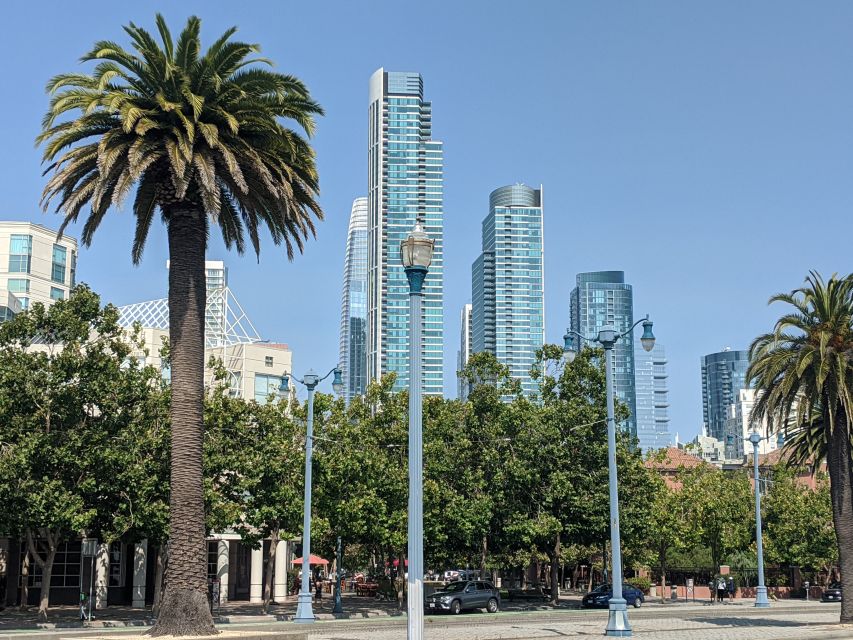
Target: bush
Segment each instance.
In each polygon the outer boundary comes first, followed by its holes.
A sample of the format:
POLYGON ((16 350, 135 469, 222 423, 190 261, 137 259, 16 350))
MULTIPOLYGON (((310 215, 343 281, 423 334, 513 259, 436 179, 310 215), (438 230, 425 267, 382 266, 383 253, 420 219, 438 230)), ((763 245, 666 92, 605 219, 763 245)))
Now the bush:
POLYGON ((640 576, 627 579, 625 582, 641 590, 646 595, 649 593, 652 583, 650 578, 646 577, 638 577, 640 576))

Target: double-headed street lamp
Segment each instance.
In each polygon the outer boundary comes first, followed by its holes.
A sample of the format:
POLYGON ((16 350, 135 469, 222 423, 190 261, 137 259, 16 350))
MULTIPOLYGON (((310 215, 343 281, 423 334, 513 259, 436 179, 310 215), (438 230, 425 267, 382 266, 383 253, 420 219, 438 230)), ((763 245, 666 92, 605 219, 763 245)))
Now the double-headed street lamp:
POLYGON ((641 340, 642 347, 647 352, 653 350, 655 339, 652 330, 653 323, 646 317, 639 321, 620 334, 613 325, 604 325, 595 338, 588 338, 569 329, 564 337, 564 351, 567 362, 571 363, 576 356, 573 335, 582 340, 600 344, 605 351, 608 457, 611 544, 612 556, 611 568, 612 578, 612 595, 609 601, 609 616, 604 635, 616 637, 630 637, 632 632, 627 613, 627 604, 622 594, 622 569, 619 521, 618 486, 616 459, 616 432, 614 412, 614 396, 612 363, 613 349, 618 340, 631 334, 636 326, 642 323, 644 331, 641 340))
MULTIPOLYGON (((294 377, 294 380, 304 385, 308 392, 305 452, 305 468, 303 534, 302 540, 303 550, 301 581, 301 589, 299 594, 296 614, 294 621, 300 623, 313 623, 315 619, 312 608, 312 597, 309 584, 310 572, 311 507, 312 485, 312 466, 314 403, 314 392, 318 384, 334 373, 333 388, 339 395, 343 388, 340 368, 336 367, 321 377, 312 370, 305 374, 301 380, 294 377)), ((279 391, 285 395, 289 390, 290 375, 286 374, 282 377, 279 391)))
POLYGON ((422 640, 424 611, 423 584, 423 504, 422 488, 423 478, 422 447, 421 330, 421 313, 423 285, 431 262, 434 243, 421 228, 420 223, 416 222, 415 228, 401 244, 401 261, 407 277, 410 291, 410 315, 409 330, 410 346, 409 369, 409 425, 408 444, 409 484, 408 518, 407 635, 408 640, 422 640))
POLYGON ((758 585, 756 589, 756 598, 754 606, 761 608, 767 608, 771 605, 768 600, 764 577, 764 565, 762 531, 761 506, 761 495, 759 483, 759 443, 764 439, 757 431, 753 431, 749 436, 749 440, 753 445, 754 481, 757 555, 758 581, 758 585))

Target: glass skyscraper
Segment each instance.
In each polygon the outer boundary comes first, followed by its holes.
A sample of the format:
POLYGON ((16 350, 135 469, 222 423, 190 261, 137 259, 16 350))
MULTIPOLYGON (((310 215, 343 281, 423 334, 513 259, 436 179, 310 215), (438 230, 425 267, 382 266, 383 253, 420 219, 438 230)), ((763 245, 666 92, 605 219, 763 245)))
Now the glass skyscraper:
POLYGON ((669 429, 667 372, 666 367, 667 363, 664 346, 656 342, 652 352, 646 352, 638 343, 635 347, 635 391, 637 434, 640 448, 645 451, 669 447, 671 443, 669 429))
POLYGON ((466 303, 463 307, 460 316, 461 325, 460 334, 460 348, 457 354, 457 394, 458 398, 463 400, 467 398, 468 394, 468 385, 458 373, 463 370, 472 354, 472 303, 466 303))
POLYGON ((400 244, 414 228, 416 220, 420 221, 425 232, 435 241, 433 259, 423 287, 422 364, 422 388, 424 394, 443 395, 443 144, 431 138, 432 111, 430 102, 423 100, 423 80, 417 72, 389 72, 379 68, 369 81, 368 196, 368 340, 367 361, 368 379, 373 380, 392 372, 397 374, 396 389, 408 388, 409 382, 409 288, 400 259, 400 244))
MULTIPOLYGON (((631 284, 625 284, 624 271, 603 271, 577 274, 576 286, 571 293, 570 302, 570 325, 573 330, 588 338, 596 336, 601 328, 607 325, 613 325, 618 332, 626 332, 633 324, 633 301, 631 284)), ((633 335, 629 334, 617 342, 613 351, 614 390, 619 400, 628 406, 631 415, 622 427, 636 437, 637 436, 634 352, 633 335)))
POLYGON ((489 212, 482 224, 482 252, 472 266, 472 352, 492 352, 501 363, 508 367, 512 376, 520 380, 525 394, 536 394, 539 385, 530 377, 530 370, 535 362, 535 351, 544 345, 544 286, 542 189, 534 189, 520 183, 495 189, 489 197, 489 212))
POLYGON ((702 392, 703 396, 703 418, 707 435, 724 442, 725 438, 729 406, 737 402, 740 389, 747 388, 746 372, 749 362, 747 351, 727 349, 701 357, 702 392))
POLYGON ((350 218, 346 246, 342 296, 342 310, 340 330, 340 354, 339 358, 344 386, 344 396, 347 400, 365 393, 367 385, 367 303, 368 240, 368 198, 360 197, 353 201, 350 218))

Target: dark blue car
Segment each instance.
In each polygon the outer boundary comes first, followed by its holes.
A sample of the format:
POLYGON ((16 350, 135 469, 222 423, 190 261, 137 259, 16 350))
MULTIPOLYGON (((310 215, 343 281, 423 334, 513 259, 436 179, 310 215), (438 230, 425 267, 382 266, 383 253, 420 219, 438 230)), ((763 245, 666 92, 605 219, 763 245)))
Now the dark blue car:
MULTIPOLYGON (((607 608, 612 594, 612 588, 610 584, 602 584, 583 597, 581 604, 581 608, 607 608)), ((623 584, 622 589, 622 595, 628 605, 637 608, 641 606, 644 601, 644 596, 641 590, 629 584, 623 584)))

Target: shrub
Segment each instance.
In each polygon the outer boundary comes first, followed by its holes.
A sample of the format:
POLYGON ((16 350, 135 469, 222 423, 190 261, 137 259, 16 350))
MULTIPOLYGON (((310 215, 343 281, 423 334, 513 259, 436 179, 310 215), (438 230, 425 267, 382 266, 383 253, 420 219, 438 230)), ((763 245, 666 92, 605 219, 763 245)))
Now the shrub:
POLYGON ((652 584, 650 578, 646 577, 642 577, 638 576, 627 579, 625 582, 641 590, 644 594, 648 594, 652 584))

